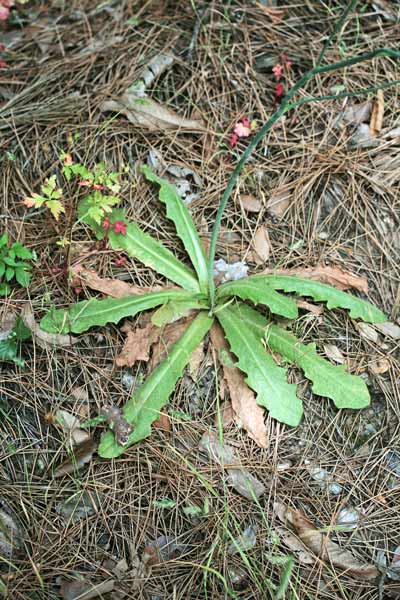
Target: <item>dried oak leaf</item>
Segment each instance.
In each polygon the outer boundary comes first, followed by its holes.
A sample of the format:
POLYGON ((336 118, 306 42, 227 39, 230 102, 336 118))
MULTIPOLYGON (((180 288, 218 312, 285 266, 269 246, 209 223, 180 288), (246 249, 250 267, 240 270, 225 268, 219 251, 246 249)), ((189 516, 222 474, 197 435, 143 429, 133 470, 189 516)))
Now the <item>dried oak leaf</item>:
POLYGON ((90 288, 115 298, 120 298, 132 295, 142 295, 152 291, 158 291, 165 288, 159 286, 155 286, 150 288, 146 287, 139 287, 117 279, 107 278, 102 278, 93 270, 85 269, 79 264, 71 267, 71 273, 73 277, 72 284, 74 286, 86 285, 90 288))
POLYGON ((378 570, 374 565, 362 562, 355 557, 352 553, 342 547, 337 543, 329 539, 328 535, 319 531, 314 523, 300 511, 289 507, 283 503, 279 502, 274 502, 274 509, 278 517, 285 525, 289 524, 307 549, 325 562, 330 564, 344 571, 349 576, 365 581, 376 578, 379 574, 378 570))
POLYGON ((353 288, 366 293, 368 292, 368 283, 366 278, 348 272, 337 266, 332 266, 318 265, 320 266, 313 267, 286 269, 274 269, 268 268, 263 271, 264 274, 289 275, 293 275, 314 280, 334 286, 341 290, 345 290, 353 288))
POLYGON ((153 370, 167 355, 172 346, 178 341, 194 317, 188 317, 172 323, 168 324, 162 328, 161 327, 158 339, 152 344, 151 351, 150 370, 153 370))
POLYGON ((234 365, 235 360, 229 350, 229 348, 219 324, 214 324, 210 332, 211 342, 216 351, 222 365, 223 373, 230 395, 233 410, 237 418, 238 423, 260 447, 267 447, 267 430, 264 418, 264 410, 257 404, 255 394, 246 383, 243 373, 234 365))
POLYGON ((153 343, 157 341, 161 333, 160 328, 157 327, 150 322, 142 328, 137 328, 133 329, 129 323, 124 324, 121 329, 122 332, 127 334, 121 353, 114 359, 117 366, 133 366, 135 362, 141 360, 148 361, 150 357, 150 349, 153 343))

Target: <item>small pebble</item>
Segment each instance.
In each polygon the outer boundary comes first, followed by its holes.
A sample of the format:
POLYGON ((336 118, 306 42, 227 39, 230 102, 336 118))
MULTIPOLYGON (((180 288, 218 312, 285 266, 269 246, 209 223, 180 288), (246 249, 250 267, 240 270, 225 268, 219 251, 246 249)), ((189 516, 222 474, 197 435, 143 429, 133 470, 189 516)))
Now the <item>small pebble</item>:
POLYGON ((356 528, 360 517, 359 513, 354 509, 348 508, 344 508, 340 510, 340 511, 337 517, 336 523, 339 525, 346 525, 347 528, 352 529, 356 528))

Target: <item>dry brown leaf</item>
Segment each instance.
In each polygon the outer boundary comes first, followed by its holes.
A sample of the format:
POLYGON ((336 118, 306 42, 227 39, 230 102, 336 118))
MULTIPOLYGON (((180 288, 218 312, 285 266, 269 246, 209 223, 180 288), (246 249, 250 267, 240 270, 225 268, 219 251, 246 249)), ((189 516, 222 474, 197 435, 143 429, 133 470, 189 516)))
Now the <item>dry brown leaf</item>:
POLYGON ((320 305, 316 305, 303 300, 297 300, 296 302, 298 307, 302 309, 306 310, 310 312, 316 316, 320 316, 324 311, 324 306, 320 305))
POLYGON ((72 282, 74 286, 85 285, 92 289, 99 291, 111 297, 120 298, 132 295, 142 295, 154 291, 165 289, 160 286, 148 287, 138 287, 117 279, 99 277, 97 273, 93 270, 84 269, 80 264, 71 267, 71 273, 74 278, 72 282))
POLYGON ((278 534, 281 540, 291 551, 295 553, 295 556, 300 563, 309 565, 315 563, 315 558, 309 552, 306 546, 291 532, 282 527, 275 527, 275 530, 278 534))
POLYGON ((255 394, 247 385, 243 373, 234 366, 227 365, 228 360, 233 365, 234 359, 230 352, 223 333, 219 325, 214 324, 210 332, 211 340, 223 369, 224 378, 227 384, 229 391, 233 409, 237 417, 239 426, 246 430, 249 436, 261 447, 267 447, 267 430, 264 418, 264 410, 257 404, 255 394))
POLYGON ((160 417, 155 421, 153 422, 152 427, 158 429, 160 429, 168 433, 169 432, 171 431, 171 423, 168 415, 164 413, 160 413, 160 417))
POLYGON ((386 372, 390 369, 390 362, 387 358, 383 358, 381 359, 376 361, 372 363, 371 363, 369 367, 372 373, 377 374, 382 374, 386 372))
POLYGON ((189 373, 193 380, 196 380, 199 374, 200 369, 205 357, 204 340, 203 340, 191 355, 189 360, 188 367, 189 373))
POLYGON ((26 304, 21 314, 22 321, 31 331, 33 337, 39 346, 43 348, 47 348, 56 346, 61 347, 70 347, 78 342, 79 340, 70 335, 56 334, 50 333, 43 331, 35 321, 33 313, 29 306, 26 304))
POLYGON ((376 330, 370 325, 366 323, 358 322, 354 324, 361 336, 365 339, 372 342, 377 343, 379 339, 379 336, 376 330))
POLYGON ((117 101, 112 100, 103 102, 100 106, 101 112, 117 112, 126 116, 129 121, 135 125, 144 127, 150 131, 184 130, 197 131, 205 131, 205 127, 204 122, 200 119, 188 119, 181 116, 175 112, 148 97, 138 97, 137 94, 127 92, 117 101))
POLYGON ((371 116, 369 127, 371 136, 377 136, 381 130, 383 125, 384 107, 384 97, 383 90, 377 90, 377 97, 374 103, 372 111, 371 116))
MULTIPOLYGON (((220 416, 222 423, 224 429, 228 428, 235 420, 235 413, 234 413, 231 401, 226 401, 221 404, 220 409, 220 416)), ((215 426, 218 427, 219 419, 217 414, 215 421, 215 426)))
POLYGON ((94 453, 97 448, 97 443, 90 439, 74 448, 72 456, 68 457, 56 470, 54 474, 55 479, 68 474, 74 473, 81 468, 87 463, 90 462, 94 453))
POLYGON ((347 361, 346 360, 340 349, 335 345, 331 344, 326 344, 323 346, 326 355, 329 359, 339 364, 343 364, 347 361))
POLYGON ((77 581, 65 582, 60 589, 60 596, 65 600, 89 600, 100 597, 103 598, 105 593, 107 594, 113 591, 115 586, 115 580, 110 579, 96 584, 85 581, 77 581))
POLYGON ((73 388, 72 388, 69 394, 72 398, 73 397, 75 400, 83 402, 88 401, 89 397, 89 396, 87 388, 81 386, 77 386, 73 388))
POLYGON ((282 9, 272 6, 267 6, 264 4, 258 1, 257 6, 265 15, 269 17, 271 21, 274 25, 280 22, 284 17, 286 13, 286 9, 282 9))
POLYGON ((274 193, 269 199, 267 203, 267 207, 270 212, 277 218, 281 218, 287 209, 290 203, 290 190, 277 189, 274 193))
POLYGON ((253 241, 253 245, 255 252, 254 258, 258 264, 262 264, 268 260, 270 253, 270 245, 268 231, 266 226, 262 225, 258 227, 255 233, 253 241))
POLYGON ((366 293, 368 292, 368 283, 366 278, 352 274, 337 266, 333 267, 332 266, 318 265, 320 266, 294 269, 266 269, 262 272, 266 274, 289 275, 293 275, 318 281, 332 285, 338 289, 345 290, 353 288, 366 293))
POLYGON ((193 317, 189 317, 167 325, 160 329, 160 334, 157 340, 151 345, 151 353, 150 370, 153 370, 166 356, 171 348, 180 338, 188 326, 193 317))
POLYGON ((379 323, 375 324, 375 328, 379 330, 383 335, 391 337, 394 339, 400 339, 400 327, 394 323, 390 322, 382 322, 384 323, 379 323))
POLYGON ((147 361, 149 360, 150 347, 159 337, 162 331, 150 322, 148 324, 141 328, 132 329, 131 325, 127 323, 122 326, 121 331, 127 334, 121 353, 114 359, 117 366, 133 366, 135 362, 140 360, 147 361))
POLYGON ((229 445, 220 443, 218 436, 213 432, 203 434, 199 444, 199 449, 205 453, 212 460, 220 465, 222 469, 226 469, 228 476, 226 480, 227 484, 232 486, 241 495, 250 500, 254 500, 254 498, 258 498, 265 493, 266 487, 246 470, 240 466, 240 461, 235 454, 233 450, 229 445))
POLYGON ((372 102, 373 101, 369 100, 360 104, 352 105, 347 106, 344 112, 343 117, 344 121, 352 125, 357 125, 368 122, 372 111, 372 102))
POLYGON ((90 438, 90 434, 86 431, 81 428, 81 422, 80 418, 65 410, 59 409, 55 415, 55 424, 60 426, 67 435, 68 439, 72 442, 73 445, 78 445, 84 442, 90 438))
POLYGON ((300 511, 289 507, 280 501, 274 504, 274 509, 278 517, 285 525, 290 524, 301 541, 312 553, 327 563, 345 571, 347 575, 364 581, 370 580, 375 578, 380 574, 374 565, 362 562, 355 557, 352 553, 342 547, 337 543, 330 540, 328 535, 319 531, 313 522, 300 511))
POLYGON ((240 205, 241 205, 245 211, 250 212, 259 213, 262 207, 262 203, 259 199, 252 195, 244 195, 239 197, 240 205))

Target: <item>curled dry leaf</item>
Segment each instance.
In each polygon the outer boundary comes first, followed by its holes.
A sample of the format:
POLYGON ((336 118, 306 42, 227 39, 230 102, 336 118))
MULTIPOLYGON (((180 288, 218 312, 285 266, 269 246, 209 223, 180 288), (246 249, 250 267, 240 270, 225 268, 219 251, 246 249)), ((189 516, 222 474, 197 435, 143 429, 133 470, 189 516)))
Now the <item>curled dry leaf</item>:
POLYGON ((199 374, 201 366, 203 362, 205 356, 204 343, 204 339, 200 344, 195 350, 192 354, 189 360, 188 367, 189 373, 193 380, 196 380, 199 374))
POLYGON ((369 100, 360 104, 351 104, 347 106, 343 114, 343 118, 345 122, 351 125, 357 125, 368 122, 372 111, 372 101, 369 100))
POLYGON ((160 413, 160 417, 155 421, 153 422, 152 427, 158 429, 159 429, 167 433, 171 432, 171 423, 169 418, 167 414, 163 413, 160 413))
POLYGON ((356 322, 355 325, 361 336, 365 339, 372 342, 377 343, 379 338, 379 336, 376 330, 370 325, 369 324, 360 322, 360 323, 356 322))
POLYGON ((369 369, 370 367, 371 372, 375 374, 382 374, 386 372, 390 369, 390 362, 387 358, 383 358, 378 360, 371 363, 369 369))
POLYGON ((377 96, 375 101, 373 105, 369 127, 371 136, 375 136, 379 134, 381 130, 383 125, 384 107, 384 97, 383 90, 379 89, 381 90, 377 90, 377 96))
POLYGON ((214 324, 210 332, 211 342, 216 351, 223 369, 223 373, 230 395, 233 410, 236 416, 238 423, 260 447, 267 447, 267 431, 264 419, 264 411, 262 407, 257 404, 255 394, 246 383, 244 375, 239 369, 234 366, 234 358, 230 351, 227 343, 220 327, 218 324, 214 324))
POLYGON ((205 453, 210 459, 218 464, 226 471, 228 476, 226 480, 227 484, 232 486, 239 494, 250 500, 254 500, 254 498, 258 498, 265 493, 265 486, 256 478, 243 468, 239 466, 240 462, 233 450, 229 445, 220 443, 217 435, 211 432, 203 435, 199 443, 199 449, 205 453))
POLYGON ((86 441, 90 438, 90 434, 86 431, 80 428, 81 424, 80 418, 65 410, 60 409, 56 412, 55 417, 57 422, 62 428, 74 445, 79 445, 86 441))
POLYGON ((85 581, 77 581, 65 582, 60 589, 60 596, 65 600, 89 600, 100 597, 103 598, 105 594, 112 592, 114 590, 115 580, 110 579, 96 584, 85 581))
POLYGON ((56 346, 59 347, 70 347, 78 342, 79 340, 69 335, 46 333, 48 332, 43 331, 35 321, 33 313, 28 305, 26 305, 21 314, 22 320, 26 327, 31 330, 33 338, 34 338, 39 346, 43 348, 47 348, 56 346))
POLYGON ((267 207, 270 213, 272 213, 275 217, 280 218, 282 217, 289 206, 290 202, 290 191, 287 189, 277 189, 270 197, 267 203, 267 207))
POLYGON ((278 517, 285 525, 289 524, 302 542, 308 550, 325 562, 338 568, 345 571, 346 575, 365 581, 374 579, 380 574, 374 565, 362 562, 355 557, 352 553, 344 549, 337 543, 330 540, 328 535, 320 532, 316 527, 314 523, 299 510, 291 508, 279 501, 274 504, 274 509, 278 517))
POLYGON ((261 201, 256 197, 252 195, 243 195, 239 197, 240 205, 241 205, 245 211, 250 212, 258 213, 261 211, 262 205, 261 201))
POLYGON ((86 388, 82 386, 77 386, 72 388, 69 394, 71 397, 78 401, 83 402, 87 402, 89 399, 89 394, 87 388, 86 388))
POLYGON ((333 266, 318 265, 320 266, 294 269, 266 269, 262 272, 268 274, 273 273, 277 275, 297 275, 300 277, 314 280, 334 286, 341 290, 345 290, 353 288, 366 293, 368 292, 368 283, 366 278, 348 272, 338 266, 332 267, 333 266))
POLYGON ((253 241, 253 245, 255 252, 255 259, 258 264, 262 264, 268 260, 270 253, 270 245, 268 232, 266 226, 262 225, 256 230, 253 241))
POLYGON ((126 116, 129 121, 134 125, 144 127, 150 131, 186 130, 195 131, 204 131, 205 127, 204 122, 200 119, 191 119, 183 117, 170 109, 147 97, 140 97, 134 92, 127 90, 118 101, 111 100, 103 102, 100 106, 101 112, 117 112, 126 116))
POLYGON ((335 345, 331 344, 326 344, 323 346, 326 355, 329 359, 339 364, 343 364, 347 361, 346 360, 340 349, 335 345))
POLYGON ((316 305, 303 300, 297 300, 296 302, 298 307, 302 309, 306 310, 310 312, 316 316, 320 316, 324 312, 324 308, 323 305, 316 305))
POLYGON ((152 370, 165 358, 172 347, 179 339, 187 328, 193 318, 189 316, 189 318, 182 319, 176 322, 168 324, 159 331, 159 336, 157 340, 153 342, 151 349, 151 353, 150 370, 152 370))
POLYGON ((56 470, 53 477, 57 478, 76 472, 89 462, 90 462, 97 447, 97 443, 90 439, 76 446, 71 454, 56 470))
POLYGON ((148 293, 151 291, 158 291, 165 288, 158 286, 151 287, 151 288, 135 286, 121 280, 109 278, 102 278, 93 270, 84 269, 80 264, 71 267, 71 273, 73 277, 72 285, 77 286, 85 285, 94 290, 98 291, 115 298, 120 298, 132 295, 140 295, 148 293))
POLYGON ((133 366, 135 362, 140 360, 144 361, 148 361, 150 357, 150 348, 153 343, 157 341, 161 333, 159 328, 150 322, 142 328, 137 328, 133 329, 129 323, 124 324, 121 329, 122 332, 127 334, 121 353, 116 357, 115 362, 117 366, 133 366))
POLYGON ((296 558, 300 564, 310 565, 315 563, 315 557, 312 556, 306 547, 293 532, 289 531, 283 527, 275 527, 275 530, 278 534, 282 543, 283 543, 294 553, 296 558))
POLYGON ((108 424, 113 431, 117 443, 121 445, 125 445, 128 441, 130 433, 133 431, 133 427, 129 424, 123 415, 120 408, 112 405, 107 405, 102 407, 101 414, 105 416, 108 424))
POLYGON ((13 554, 21 549, 23 545, 24 533, 22 528, 19 524, 17 518, 10 512, 0 509, 0 557, 6 557, 11 558, 13 554))
POLYGON ((375 328, 379 330, 383 335, 390 337, 394 339, 400 339, 400 327, 394 323, 390 322, 386 322, 382 323, 379 323, 375 324, 375 328))

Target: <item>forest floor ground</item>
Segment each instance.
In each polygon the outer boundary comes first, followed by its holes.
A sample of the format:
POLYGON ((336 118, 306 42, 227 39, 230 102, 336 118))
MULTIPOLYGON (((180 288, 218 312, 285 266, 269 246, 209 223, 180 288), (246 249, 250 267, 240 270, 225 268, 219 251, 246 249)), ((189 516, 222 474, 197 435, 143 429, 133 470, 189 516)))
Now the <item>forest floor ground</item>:
MULTIPOLYGON (((303 342, 315 341, 319 350, 341 361, 368 383, 372 406, 360 411, 336 410, 331 402, 313 395, 310 386, 296 369, 290 372, 303 397, 305 417, 298 428, 285 427, 266 416, 267 446, 261 449, 232 419, 224 429, 224 442, 233 446, 242 465, 267 488, 256 502, 244 497, 228 484, 222 469, 198 451, 201 435, 217 429, 221 405, 215 356, 207 342, 194 374, 186 372, 166 408, 169 430, 159 430, 112 462, 95 456, 80 471, 54 479, 51 472, 67 457, 68 437, 55 420, 62 408, 82 419, 96 417, 106 401, 121 406, 149 367, 142 361, 129 368, 114 364, 125 338, 118 324, 84 333, 73 347, 61 348, 31 340, 21 346, 25 367, 2 362, 0 385, 1 436, 0 475, 0 508, 18 522, 21 547, 0 565, 3 596, 15 600, 60 598, 60 585, 64 598, 201 599, 382 599, 400 596, 399 580, 400 418, 398 339, 371 326, 360 329, 345 311, 303 309, 294 329, 303 342), (378 565, 382 575, 374 579, 346 574, 315 549, 296 548, 296 539, 277 517, 277 502, 299 510, 333 541, 364 565, 378 565), (76 593, 86 586, 101 586, 91 596, 76 593)), ((62 181, 60 155, 63 151, 89 167, 101 161, 122 176, 121 196, 129 217, 183 258, 183 252, 153 188, 146 183, 138 168, 155 150, 165 167, 187 167, 196 174, 182 176, 192 197, 190 211, 207 247, 220 197, 249 137, 229 143, 236 124, 244 117, 257 130, 274 110, 277 79, 272 67, 286 62, 280 81, 286 90, 314 63, 345 2, 152 2, 70 1, 24 3, 0 29, 5 67, 0 72, 0 174, 1 230, 36 253, 37 260, 29 290, 16 286, 2 305, 2 315, 29 307, 38 321, 50 306, 64 306, 97 293, 85 286, 80 291, 68 279, 68 267, 79 264, 101 276, 147 286, 163 284, 163 279, 138 262, 97 243, 86 226, 76 224, 76 205, 80 192, 63 182, 66 213, 56 222, 45 209, 31 210, 22 204, 53 173, 62 181), (123 114, 101 112, 101 103, 118 98, 141 76, 150 58, 172 52, 176 59, 146 90, 151 98, 181 116, 201 119, 206 125, 201 132, 159 127, 156 131, 129 122, 123 114)), ((399 185, 400 176, 398 86, 376 94, 304 105, 287 114, 268 134, 245 167, 226 209, 216 253, 228 263, 244 261, 253 274, 268 268, 299 269, 330 266, 361 277, 369 286, 361 296, 376 304, 394 324, 399 317, 400 288, 399 185), (255 245, 255 232, 264 225, 265 237, 259 258, 255 245), (372 133, 370 110, 383 110, 383 118, 372 133)), ((399 47, 399 3, 381 0, 361 3, 324 57, 327 64, 384 46, 399 47)), ((380 58, 316 78, 298 95, 324 95, 387 83, 398 78, 398 66, 393 59, 380 58)))

